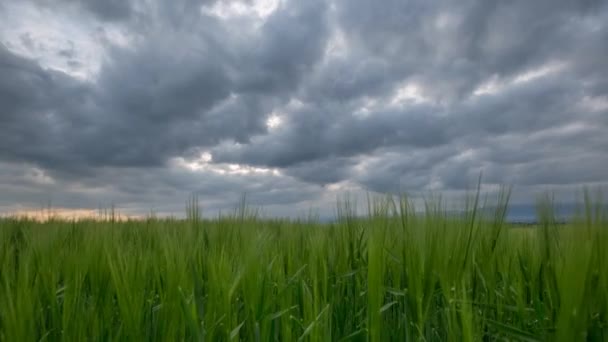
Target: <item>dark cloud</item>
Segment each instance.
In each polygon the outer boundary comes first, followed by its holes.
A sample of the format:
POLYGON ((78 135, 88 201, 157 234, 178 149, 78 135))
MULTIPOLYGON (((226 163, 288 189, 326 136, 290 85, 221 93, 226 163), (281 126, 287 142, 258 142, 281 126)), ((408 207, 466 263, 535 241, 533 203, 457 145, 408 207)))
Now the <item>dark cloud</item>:
POLYGON ((460 106, 455 106, 453 125, 458 125, 462 133, 472 132, 476 128, 482 130, 486 134, 498 135, 523 132, 528 133, 559 126, 572 121, 586 120, 577 116, 580 110, 575 104, 582 96, 575 83, 561 77, 553 76, 548 76, 537 80, 528 82, 502 91, 498 94, 490 96, 480 96, 464 103, 460 106))
POLYGON ((35 44, 33 39, 32 38, 30 33, 23 33, 25 34, 21 34, 19 38, 20 38, 22 44, 28 49, 33 49, 35 44))
POLYGON ((52 31, 65 35, 51 39, 40 33, 45 23, 0 32, 0 82, 0 164, 9 166, 0 176, 0 186, 8 195, 0 203, 30 203, 41 193, 59 194, 66 206, 91 205, 98 198, 117 201, 128 207, 165 206, 194 192, 212 198, 207 205, 222 209, 240 193, 248 192, 252 201, 273 207, 292 203, 301 206, 327 197, 328 192, 348 186, 382 192, 433 190, 460 191, 468 188, 482 171, 485 184, 512 183, 526 191, 544 186, 567 186, 608 182, 603 171, 608 167, 608 81, 608 7, 603 1, 515 1, 511 2, 465 1, 386 1, 381 4, 369 0, 283 1, 264 19, 254 13, 254 0, 109 1, 67 0, 56 2, 36 0, 0 6, 0 15, 25 16, 28 8, 45 8, 38 15, 55 15, 69 24, 55 23, 52 31), (94 70, 88 79, 71 72, 94 70), (197 171, 187 170, 188 162, 200 166, 197 171), (270 127, 267 120, 273 116, 277 121, 270 127), (80 28, 88 34, 72 36, 80 28), (96 66, 87 57, 99 58, 96 66))
POLYGON ((119 20, 127 18, 131 16, 133 9, 130 1, 120 0, 108 0, 104 1, 90 0, 80 0, 76 2, 78 2, 92 12, 99 16, 103 19, 110 20, 119 20))
POLYGON ((457 146, 442 146, 442 147, 420 150, 400 148, 384 149, 377 152, 373 158, 369 158, 355 173, 353 178, 367 189, 374 191, 385 193, 398 193, 424 190, 432 190, 431 186, 434 179, 432 171, 436 165, 443 162, 459 152, 457 146))
POLYGON ((259 138, 246 145, 234 145, 226 147, 219 147, 213 155, 218 161, 237 162, 245 162, 251 164, 287 167, 303 162, 336 157, 349 157, 372 152, 378 148, 399 145, 423 148, 444 144, 448 141, 449 129, 444 123, 445 119, 435 114, 431 107, 421 107, 403 111, 394 109, 379 111, 365 117, 358 118, 346 113, 339 112, 342 108, 327 109, 314 107, 292 113, 286 120, 287 122, 280 132, 259 138))
POLYGON ((602 1, 536 1, 532 4, 526 1, 502 2, 468 1, 456 3, 448 1, 424 2, 389 1, 380 7, 368 0, 338 1, 338 16, 342 30, 348 35, 349 41, 358 52, 386 61, 392 66, 393 78, 409 78, 420 82, 428 92, 441 99, 452 99, 464 96, 487 78, 494 75, 505 78, 555 59, 565 58, 571 49, 564 49, 564 43, 574 48, 596 38, 590 38, 581 26, 587 21, 602 20, 596 15, 606 9, 602 1))
MULTIPOLYGON (((62 139, 67 151, 58 151, 57 155, 45 150, 46 159, 70 159, 71 163, 44 166, 69 168, 83 164, 89 166, 117 165, 122 166, 151 166, 163 164, 169 157, 186 153, 192 149, 214 145, 224 138, 246 143, 252 134, 260 134, 266 130, 265 117, 279 99, 275 94, 293 88, 319 55, 324 40, 322 7, 308 3, 270 17, 259 33, 251 35, 252 42, 240 47, 240 37, 234 37, 214 19, 208 18, 196 32, 155 32, 135 46, 111 48, 110 55, 102 67, 96 84, 82 84, 80 94, 69 94, 68 87, 52 77, 50 71, 44 70, 31 61, 16 56, 4 48, 3 53, 25 66, 12 65, 7 72, 18 76, 24 73, 18 68, 28 69, 32 79, 21 79, 15 83, 6 77, 7 112, 10 118, 18 111, 28 111, 27 115, 40 120, 45 115, 35 112, 41 108, 52 113, 66 124, 36 138, 50 143, 55 134, 62 139), (29 96, 46 96, 39 100, 29 96), (251 50, 251 44, 262 46, 251 50)), ((20 119, 12 124, 21 128, 32 126, 20 119)), ((31 158, 36 162, 44 162, 39 158, 31 158)), ((14 153, 19 154, 17 146, 14 153)))
POLYGON ((49 7, 54 9, 61 8, 61 6, 77 6, 93 14, 103 20, 108 21, 120 21, 129 19, 133 15, 135 1, 129 0, 105 0, 101 1, 95 0, 61 0, 57 1, 51 0, 29 0, 41 6, 49 7))
POLYGON ((69 59, 75 58, 77 53, 76 52, 74 46, 74 42, 70 40, 68 40, 67 43, 68 43, 68 47, 60 50, 57 54, 61 57, 63 57, 69 59))
POLYGON ((290 205, 284 210, 268 212, 275 215, 300 215, 315 206, 313 200, 317 200, 321 192, 319 188, 281 175, 273 175, 263 172, 243 174, 235 173, 224 167, 211 170, 200 170, 195 172, 174 167, 151 167, 144 170, 140 168, 97 168, 95 175, 81 176, 76 181, 67 175, 56 172, 46 172, 30 164, 1 162, 0 166, 3 171, 0 175, 0 191, 4 194, 0 199, 0 210, 17 205, 24 208, 43 208, 50 205, 57 208, 108 208, 112 205, 131 214, 147 214, 151 209, 183 216, 185 211, 185 200, 192 195, 199 196, 204 211, 214 216, 219 209, 225 211, 236 207, 244 194, 255 205, 269 207, 276 205, 290 205), (142 198, 146 205, 142 207, 142 198))
POLYGON ((350 177, 352 173, 351 168, 356 164, 355 161, 347 158, 332 158, 334 159, 317 160, 309 162, 303 162, 292 166, 285 170, 287 174, 303 181, 315 184, 325 185, 339 182, 350 177))
POLYGON ((93 123, 80 152, 91 157, 91 161, 121 165, 142 165, 163 163, 167 157, 181 154, 192 148, 214 145, 227 138, 246 144, 252 135, 264 133, 266 116, 272 109, 272 105, 282 100, 280 94, 294 87, 310 65, 317 59, 323 42, 322 27, 322 14, 319 7, 306 3, 282 15, 282 10, 270 17, 259 33, 251 35, 252 42, 245 43, 211 19, 194 34, 182 32, 178 35, 151 35, 140 47, 124 49, 115 49, 111 59, 102 69, 97 91, 97 98, 104 113, 91 118, 93 123), (90 148, 109 135, 113 137, 103 146, 90 148), (122 152, 119 154, 107 154, 108 150, 122 152))
POLYGON ((239 69, 236 78, 239 85, 238 89, 247 92, 271 92, 276 95, 295 89, 306 74, 310 72, 312 68, 321 56, 327 36, 325 12, 326 8, 325 2, 317 0, 303 2, 292 1, 272 14, 262 27, 260 33, 259 41, 254 41, 252 45, 248 45, 242 55, 238 56, 239 69))
POLYGON ((61 134, 70 127, 69 116, 64 115, 64 111, 77 104, 84 91, 80 84, 65 74, 42 69, 37 63, 14 54, 7 50, 4 46, 0 44, 0 72, 2 76, 0 80, 0 103, 2 103, 2 114, 0 118, 2 125, 2 135, 0 135, 0 143, 3 147, 0 152, 0 157, 15 160, 32 161, 47 165, 51 163, 62 164, 58 167, 67 167, 62 163, 70 161, 69 140, 65 140, 69 136, 61 134))
POLYGON ((76 69, 81 67, 84 65, 80 62, 75 60, 69 60, 68 62, 67 60, 67 65, 71 68, 76 69))

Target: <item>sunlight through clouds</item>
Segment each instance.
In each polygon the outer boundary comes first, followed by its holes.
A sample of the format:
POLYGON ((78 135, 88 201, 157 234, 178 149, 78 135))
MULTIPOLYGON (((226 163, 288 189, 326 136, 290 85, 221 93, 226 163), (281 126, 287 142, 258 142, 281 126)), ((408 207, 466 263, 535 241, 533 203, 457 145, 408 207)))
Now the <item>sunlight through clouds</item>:
POLYGON ((262 22, 276 10, 280 6, 281 0, 255 0, 251 1, 231 0, 225 1, 215 1, 211 6, 205 5, 201 5, 201 12, 204 14, 209 14, 225 20, 241 17, 249 17, 253 16, 262 21, 262 22))

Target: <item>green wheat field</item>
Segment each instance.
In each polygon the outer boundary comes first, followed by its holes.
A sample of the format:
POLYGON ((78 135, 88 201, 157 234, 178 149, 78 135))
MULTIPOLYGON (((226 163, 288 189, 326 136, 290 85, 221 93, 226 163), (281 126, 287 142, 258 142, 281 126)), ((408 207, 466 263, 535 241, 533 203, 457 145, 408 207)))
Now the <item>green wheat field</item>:
POLYGON ((187 219, 99 220, 52 220, 41 222, 20 218, 0 219, 0 341, 420 341, 607 341, 608 333, 608 212, 599 199, 585 194, 573 219, 565 224, 556 220, 551 199, 537 201, 538 224, 530 227, 518 227, 505 221, 509 191, 502 191, 490 205, 484 203, 483 196, 472 194, 461 212, 448 211, 441 200, 427 201, 425 210, 417 210, 405 196, 370 198, 367 213, 358 215, 351 201, 337 201, 335 221, 264 219, 244 205, 231 214, 215 219, 203 219, 195 198, 187 204, 187 219))

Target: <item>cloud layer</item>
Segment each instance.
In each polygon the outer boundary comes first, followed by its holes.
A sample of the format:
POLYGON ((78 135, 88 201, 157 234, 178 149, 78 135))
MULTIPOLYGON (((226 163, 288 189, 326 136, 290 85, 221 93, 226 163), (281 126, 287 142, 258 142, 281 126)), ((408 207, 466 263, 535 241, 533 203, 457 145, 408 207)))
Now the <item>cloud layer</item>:
POLYGON ((187 195, 197 192, 211 211, 229 208, 246 191, 252 203, 263 205, 276 215, 293 215, 315 206, 326 210, 337 194, 350 190, 385 192, 463 191, 483 172, 485 185, 512 184, 519 190, 521 202, 539 188, 575 188, 585 184, 606 184, 608 161, 608 7, 603 1, 409 1, 329 0, 217 0, 145 1, 33 0, 0 4, 0 210, 37 206, 52 199, 58 207, 87 208, 113 203, 134 212, 179 212, 187 195))

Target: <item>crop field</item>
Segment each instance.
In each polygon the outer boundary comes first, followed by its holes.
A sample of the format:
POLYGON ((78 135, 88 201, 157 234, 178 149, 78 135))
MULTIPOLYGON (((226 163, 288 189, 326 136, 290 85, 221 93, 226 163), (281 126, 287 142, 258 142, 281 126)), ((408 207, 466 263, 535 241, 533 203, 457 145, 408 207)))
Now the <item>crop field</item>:
POLYGON ((481 210, 479 195, 470 200, 460 215, 451 214, 438 202, 429 201, 424 211, 416 210, 406 197, 370 199, 367 215, 356 215, 352 202, 338 202, 336 222, 323 223, 310 219, 294 220, 262 219, 244 206, 228 216, 212 220, 201 218, 194 200, 187 207, 187 220, 170 219, 82 221, 51 220, 46 223, 23 219, 0 220, 0 340, 5 341, 201 341, 382 341, 386 340, 431 341, 608 341, 608 219, 605 207, 588 199, 581 204, 579 213, 569 224, 556 223, 549 200, 538 204, 538 225, 526 228, 513 227, 505 221, 508 193, 502 192, 495 205, 481 210))

